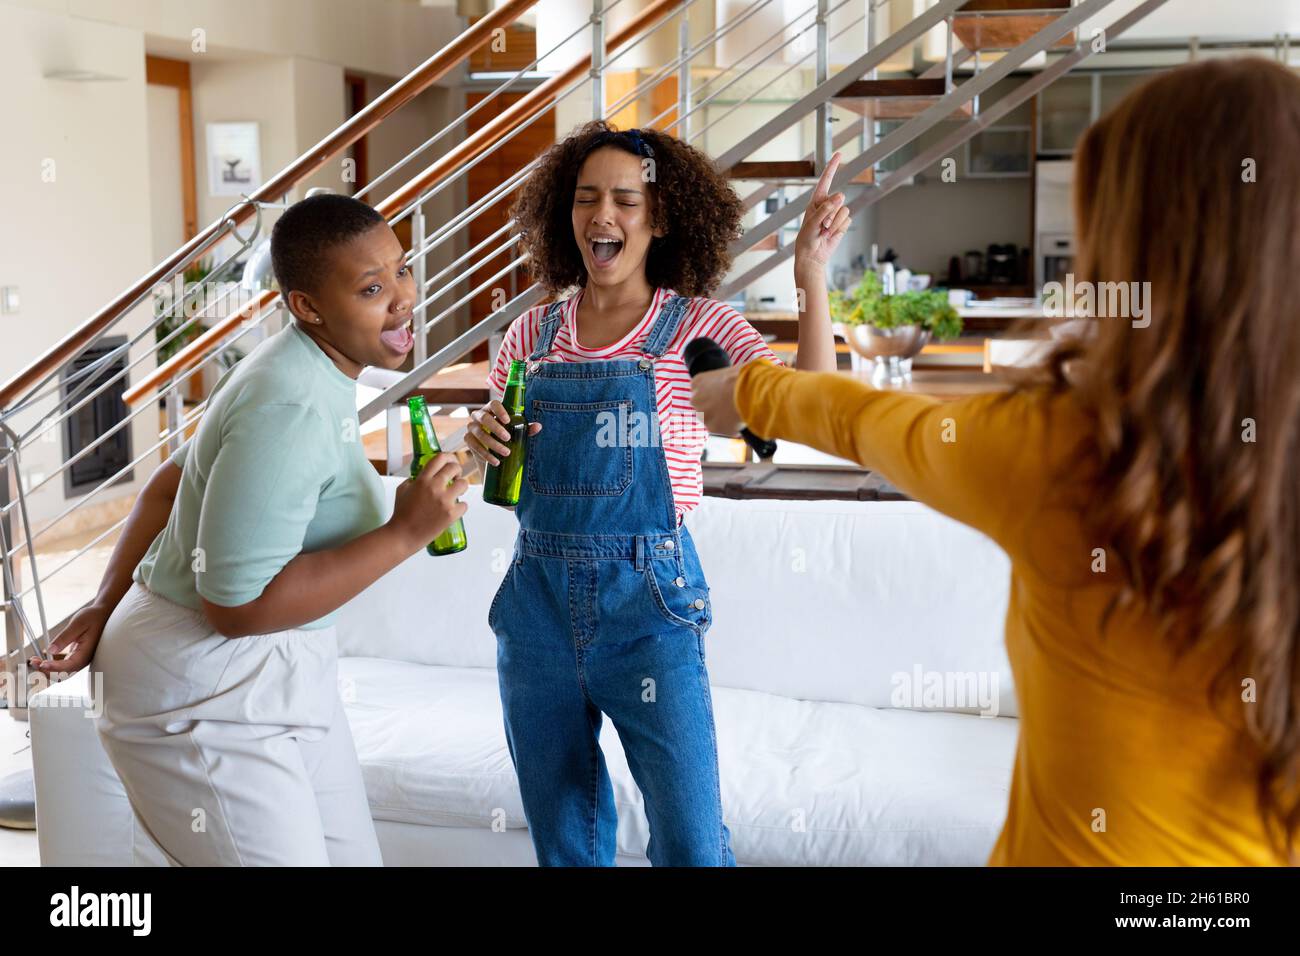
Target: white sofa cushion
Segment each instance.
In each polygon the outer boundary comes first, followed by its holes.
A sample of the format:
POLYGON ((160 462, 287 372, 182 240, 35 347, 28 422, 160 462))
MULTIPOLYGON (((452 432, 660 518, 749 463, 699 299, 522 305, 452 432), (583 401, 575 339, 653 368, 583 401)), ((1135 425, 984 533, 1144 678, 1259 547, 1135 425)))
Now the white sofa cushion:
MULTIPOLYGON (((899 691, 907 691, 937 674, 960 687, 970 683, 996 693, 996 715, 1016 716, 1013 682, 1003 641, 1010 572, 1008 557, 989 538, 918 503, 707 499, 689 520, 710 587, 715 622, 707 635, 711 681, 722 686, 757 690, 798 699, 849 702, 880 708, 899 706, 899 691)), ((978 694, 958 694, 929 709, 970 712, 980 711, 978 694)), ((922 698, 903 693, 909 704, 922 698)))
MULTIPOLYGON (((422 549, 337 611, 335 617, 340 656, 374 657, 434 665, 495 668, 496 640, 487 624, 488 610, 511 559, 518 524, 513 512, 482 502, 480 486, 472 486, 466 500, 470 507, 465 517, 468 547, 456 555, 432 556, 422 549)), ((387 496, 387 514, 391 514, 394 492, 401 479, 387 477, 382 479, 387 496)))
MULTIPOLYGON (((753 691, 713 688, 725 815, 738 862, 757 865, 984 865, 1005 815, 1018 721, 998 718, 874 709, 851 704, 793 700, 753 691)), ((376 659, 348 658, 340 662, 343 693, 375 820, 484 829, 487 838, 495 820, 512 829, 524 826, 522 808, 505 741, 495 672, 487 669, 422 666, 376 659)), ((642 802, 613 726, 606 720, 601 737, 619 811, 618 848, 621 854, 643 855, 649 834, 642 802)))
MULTIPOLYGON (((918 503, 766 500, 739 501, 708 497, 687 520, 709 582, 714 622, 707 636, 711 682, 720 686, 756 690, 807 700, 841 701, 882 708, 898 705, 896 693, 917 683, 914 675, 965 676, 998 693, 998 715, 1016 715, 1012 678, 1002 641, 1010 568, 1005 554, 988 538, 918 503)), ((458 667, 495 667, 496 641, 486 622, 490 605, 512 555, 517 522, 512 512, 484 503, 477 487, 471 489, 465 521, 470 546, 460 554, 438 557, 419 552, 337 612, 340 654, 458 667)), ((970 712, 981 709, 972 699, 943 699, 935 709, 970 712)), ((398 479, 385 479, 390 503, 398 479)))

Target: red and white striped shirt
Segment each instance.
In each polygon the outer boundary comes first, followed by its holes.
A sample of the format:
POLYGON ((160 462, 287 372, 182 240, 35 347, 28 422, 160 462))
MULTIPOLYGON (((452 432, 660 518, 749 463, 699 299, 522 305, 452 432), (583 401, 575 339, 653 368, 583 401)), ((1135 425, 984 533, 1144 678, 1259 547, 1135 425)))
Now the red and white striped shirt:
MULTIPOLYGON (((661 439, 679 519, 696 507, 702 496, 701 458, 708 431, 691 405, 690 379, 682 355, 687 343, 700 336, 711 338, 727 352, 733 366, 760 359, 783 365, 750 323, 730 306, 710 298, 692 297, 662 357, 655 362, 656 395, 661 439)), ((562 320, 546 362, 571 362, 638 358, 664 303, 677 293, 670 289, 657 288, 646 314, 621 341, 600 349, 587 349, 576 340, 576 312, 585 289, 565 300, 562 320)), ((527 360, 536 346, 540 324, 549 306, 538 306, 522 314, 510 325, 487 381, 496 397, 503 395, 511 360, 527 360)))

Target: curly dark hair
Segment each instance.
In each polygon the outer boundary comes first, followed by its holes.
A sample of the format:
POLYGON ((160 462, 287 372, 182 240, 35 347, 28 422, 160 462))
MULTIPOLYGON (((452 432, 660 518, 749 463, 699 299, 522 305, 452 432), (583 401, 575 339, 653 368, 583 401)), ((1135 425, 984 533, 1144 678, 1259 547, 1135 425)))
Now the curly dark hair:
POLYGON ((717 287, 732 263, 728 245, 741 235, 742 203, 733 188, 705 153, 663 132, 652 129, 622 131, 602 120, 588 122, 545 151, 521 188, 510 210, 535 279, 553 294, 587 283, 587 272, 574 236, 571 217, 578 173, 588 154, 608 145, 653 161, 653 179, 650 184, 651 222, 665 236, 652 239, 646 262, 646 278, 653 287, 671 288, 686 296, 706 295, 717 287))

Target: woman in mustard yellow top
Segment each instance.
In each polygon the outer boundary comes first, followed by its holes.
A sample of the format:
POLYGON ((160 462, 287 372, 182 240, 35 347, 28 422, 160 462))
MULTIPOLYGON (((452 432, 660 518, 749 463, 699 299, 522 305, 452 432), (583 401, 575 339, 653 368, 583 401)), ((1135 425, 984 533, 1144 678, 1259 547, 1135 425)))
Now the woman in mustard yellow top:
POLYGON ((1247 58, 1205 62, 1162 74, 1129 96, 1085 135, 1075 155, 1076 290, 1109 281, 1144 294, 1119 317, 1099 299, 1081 333, 1057 346, 1050 360, 1010 391, 943 404, 921 396, 873 390, 845 375, 789 371, 758 363, 696 377, 694 401, 712 431, 733 435, 742 422, 760 436, 797 440, 878 470, 907 494, 991 536, 1009 555, 1013 566, 1005 637, 1019 698, 1021 727, 1007 818, 989 863, 1001 865, 1250 865, 1295 863, 1300 755, 1300 205, 1300 78, 1271 62, 1247 58))

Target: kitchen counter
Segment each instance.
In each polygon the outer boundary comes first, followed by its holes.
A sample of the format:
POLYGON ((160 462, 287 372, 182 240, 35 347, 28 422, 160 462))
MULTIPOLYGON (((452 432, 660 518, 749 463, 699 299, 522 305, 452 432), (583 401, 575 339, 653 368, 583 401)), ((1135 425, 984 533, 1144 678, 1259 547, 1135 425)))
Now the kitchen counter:
MULTIPOLYGON (((1045 318, 1042 304, 1020 305, 989 304, 987 305, 970 305, 958 307, 956 312, 964 318, 987 317, 1015 319, 1026 319, 1045 318)), ((745 318, 751 322, 797 322, 799 314, 790 310, 755 309, 744 312, 745 318)))
MULTIPOLYGON (((1005 391, 1009 386, 1000 376, 965 367, 935 368, 914 369, 910 383, 902 386, 892 387, 881 390, 903 392, 924 395, 943 401, 952 401, 983 393, 1005 391)), ((841 370, 839 374, 848 375, 868 385, 872 384, 869 370, 855 371, 841 370)))
MULTIPOLYGON (((490 396, 485 380, 488 370, 488 362, 459 363, 433 376, 410 393, 423 395, 431 409, 476 408, 487 402, 490 396)), ((998 376, 968 367, 914 368, 911 383, 890 390, 926 395, 942 401, 950 401, 985 392, 1005 390, 1007 386, 998 376)), ((431 417, 440 440, 448 450, 457 450, 463 457, 462 434, 467 421, 464 417, 435 414, 431 417)), ((362 435, 367 455, 381 474, 385 471, 386 429, 378 428, 362 435)), ((867 385, 872 384, 870 371, 841 369, 838 374, 851 376, 867 385)), ((410 442, 410 427, 402 426, 404 460, 409 460, 410 442)))
MULTIPOLYGON (((992 304, 988 305, 967 305, 956 309, 963 320, 963 331, 967 334, 977 333, 995 335, 1006 332, 1027 321, 1040 320, 1045 318, 1041 304, 1013 305, 992 304)), ((798 315, 795 311, 757 309, 744 312, 745 317, 760 333, 774 335, 778 341, 792 341, 796 338, 798 315)))
MULTIPOLYGON (((486 361, 454 367, 438 374, 411 393, 424 395, 429 406, 455 407, 465 405, 476 408, 488 400, 488 390, 484 380, 488 370, 486 361)), ((914 369, 912 383, 898 390, 930 395, 943 400, 950 400, 985 391, 998 390, 1003 387, 996 376, 966 367, 914 369)), ((853 371, 842 369, 839 374, 849 375, 870 384, 870 371, 853 371)))

